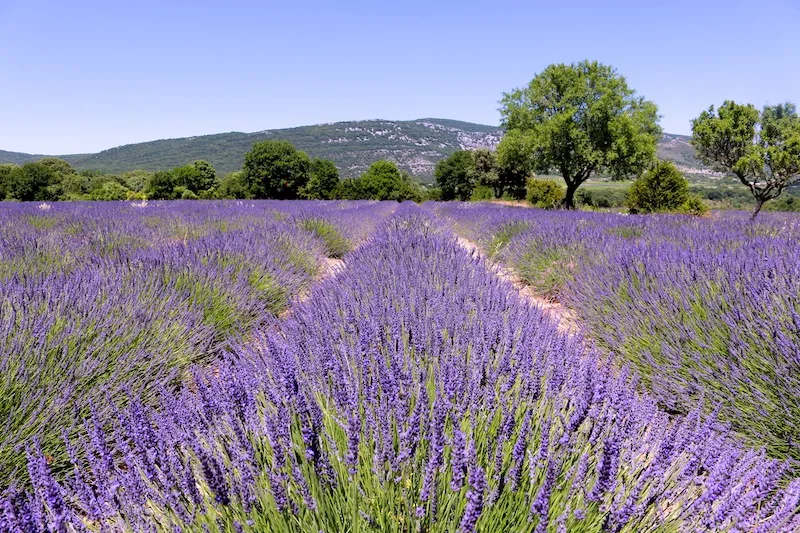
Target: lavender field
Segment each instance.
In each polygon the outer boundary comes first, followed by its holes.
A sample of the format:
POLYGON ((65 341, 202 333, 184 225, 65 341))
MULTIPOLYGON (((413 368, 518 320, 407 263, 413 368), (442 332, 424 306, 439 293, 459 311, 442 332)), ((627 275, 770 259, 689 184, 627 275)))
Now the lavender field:
POLYGON ((743 215, 727 214, 708 219, 544 211, 485 204, 368 202, 175 202, 129 203, 11 204, 0 215, 0 532, 156 531, 341 532, 800 532, 800 219, 772 214, 750 224, 743 215), (539 304, 554 300, 574 317, 575 327, 567 329, 539 304))

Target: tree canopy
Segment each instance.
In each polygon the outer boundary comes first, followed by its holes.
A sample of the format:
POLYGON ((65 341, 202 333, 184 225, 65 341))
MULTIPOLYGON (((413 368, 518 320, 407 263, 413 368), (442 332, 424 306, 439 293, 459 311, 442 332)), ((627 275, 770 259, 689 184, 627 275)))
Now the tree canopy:
POLYGON ((301 191, 300 195, 304 198, 311 199, 326 200, 333 199, 340 180, 339 176, 339 172, 335 164, 331 161, 323 159, 315 158, 310 163, 309 179, 307 183, 301 191))
POLYGON ((656 105, 637 95, 614 68, 594 61, 585 61, 574 64, 552 64, 535 77, 528 86, 504 94, 501 103, 502 122, 509 132, 518 132, 515 142, 525 141, 527 150, 537 167, 554 168, 564 179, 567 186, 564 202, 566 208, 575 208, 574 193, 580 185, 595 173, 608 173, 620 178, 637 175, 655 159, 657 141, 661 134, 656 105))
POLYGON ((692 121, 692 143, 700 160, 714 169, 735 175, 750 191, 756 202, 751 218, 755 218, 765 203, 778 197, 787 187, 800 180, 800 122, 795 105, 788 103, 766 107, 760 112, 752 105, 726 101, 717 110, 712 106, 692 121))
POLYGON ((441 200, 446 201, 458 200, 463 201, 469 200, 474 186, 473 175, 472 170, 474 161, 472 152, 464 150, 458 150, 446 158, 438 162, 435 168, 436 183, 441 190, 441 200))
POLYGON ((400 171, 395 163, 383 159, 370 165, 366 172, 356 179, 347 179, 342 181, 337 193, 337 197, 350 200, 361 199, 407 201, 422 201, 424 197, 423 191, 418 183, 408 174, 400 171))
POLYGON ((301 189, 309 182, 311 162, 307 154, 297 150, 290 142, 268 140, 254 144, 253 148, 246 155, 243 169, 244 178, 254 198, 293 199, 299 198, 301 189))

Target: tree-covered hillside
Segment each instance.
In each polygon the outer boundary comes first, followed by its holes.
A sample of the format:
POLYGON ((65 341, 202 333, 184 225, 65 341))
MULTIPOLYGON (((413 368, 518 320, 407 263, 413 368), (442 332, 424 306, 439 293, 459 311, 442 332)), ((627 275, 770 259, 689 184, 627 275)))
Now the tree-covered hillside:
MULTIPOLYGON (((209 161, 222 175, 242 169, 245 154, 257 142, 265 140, 287 140, 313 158, 329 159, 336 164, 342 177, 357 177, 375 161, 384 159, 396 162, 401 170, 408 171, 423 182, 432 182, 436 163, 457 150, 484 147, 494 148, 502 137, 502 131, 498 127, 451 120, 430 118, 411 121, 370 120, 333 123, 248 133, 234 132, 175 139, 159 140, 117 147, 94 154, 65 155, 59 156, 80 170, 95 170, 107 173, 121 173, 138 169, 155 171, 173 168, 199 160, 209 161)), ((673 161, 684 171, 701 168, 687 139, 682 136, 665 134, 659 146, 659 157, 673 161)), ((20 164, 40 159, 45 156, 0 151, 0 163, 20 164)))

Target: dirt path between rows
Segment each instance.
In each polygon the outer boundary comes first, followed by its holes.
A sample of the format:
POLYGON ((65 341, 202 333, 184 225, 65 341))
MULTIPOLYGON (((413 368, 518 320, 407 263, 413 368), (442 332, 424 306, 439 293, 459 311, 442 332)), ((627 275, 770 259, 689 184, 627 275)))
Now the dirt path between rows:
POLYGON ((461 236, 457 236, 457 243, 475 257, 483 258, 492 272, 502 279, 512 284, 523 298, 540 308, 544 314, 556 322, 559 331, 568 334, 576 334, 580 329, 576 314, 571 310, 562 304, 546 299, 535 293, 532 287, 510 269, 497 263, 490 261, 477 245, 461 236))

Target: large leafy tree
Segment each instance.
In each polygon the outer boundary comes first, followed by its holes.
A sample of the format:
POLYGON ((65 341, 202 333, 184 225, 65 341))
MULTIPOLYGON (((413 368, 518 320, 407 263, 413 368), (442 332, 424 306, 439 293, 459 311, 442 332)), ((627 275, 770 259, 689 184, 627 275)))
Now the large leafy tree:
POLYGON ((301 190, 307 183, 309 179, 311 162, 306 152, 298 151, 289 141, 278 141, 268 140, 254 144, 252 150, 246 154, 243 170, 244 178, 254 198, 297 199, 301 190))
POLYGON ((316 158, 311 160, 310 167, 309 179, 307 183, 303 188, 300 194, 303 198, 311 199, 326 200, 334 198, 335 192, 340 180, 338 169, 332 161, 316 158))
POLYGON ((692 121, 693 144, 701 161, 717 170, 733 174, 749 189, 756 203, 750 219, 756 218, 764 203, 779 196, 785 188, 800 181, 800 121, 795 106, 789 103, 766 107, 760 112, 752 105, 727 101, 716 111, 713 106, 692 121))
POLYGON ((438 162, 434 172, 437 184, 441 191, 441 200, 446 201, 458 200, 465 201, 470 199, 474 185, 473 174, 471 171, 473 167, 473 156, 472 152, 465 150, 458 150, 446 158, 438 162))
POLYGON ((249 188, 245 180, 243 171, 238 171, 227 175, 221 180, 219 185, 216 190, 216 197, 224 199, 253 199, 252 192, 249 188))
POLYGON ((209 190, 213 188, 216 182, 216 172, 213 166, 209 163, 202 160, 198 160, 191 164, 176 168, 172 170, 174 185, 196 193, 209 190))
POLYGON ((143 192, 147 198, 156 200, 165 199, 167 200, 175 198, 174 190, 176 186, 174 174, 168 171, 158 171, 151 176, 146 183, 143 192))
POLYGON ((0 164, 0 201, 4 200, 10 192, 11 180, 12 174, 17 167, 16 165, 10 164, 0 164))
POLYGON ((482 187, 491 188, 495 197, 498 198, 502 196, 503 188, 497 170, 496 153, 488 148, 479 148, 473 152, 473 164, 470 170, 472 182, 482 187))
POLYGON ((353 200, 358 199, 385 200, 405 201, 409 200, 418 202, 423 200, 423 193, 421 187, 408 173, 400 171, 395 163, 384 160, 379 160, 370 165, 366 172, 356 179, 349 179, 343 180, 337 192, 340 198, 353 200))
POLYGON ((526 180, 533 175, 535 164, 530 136, 519 130, 509 130, 497 146, 496 155, 495 171, 497 176, 497 185, 499 196, 506 194, 516 199, 524 199, 526 192, 526 180))
POLYGON ((58 200, 58 196, 52 187, 58 183, 58 174, 49 165, 37 162, 23 164, 23 166, 14 168, 10 173, 8 177, 7 193, 11 198, 22 201, 58 200))
POLYGON ((509 132, 516 131, 527 138, 527 144, 537 166, 555 169, 564 179, 567 185, 564 204, 568 208, 575 208, 574 195, 579 186, 594 174, 605 173, 621 178, 637 175, 654 161, 657 141, 661 134, 656 105, 637 95, 614 68, 594 61, 585 61, 575 64, 551 64, 525 87, 504 94, 500 109, 503 124, 509 132))

